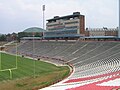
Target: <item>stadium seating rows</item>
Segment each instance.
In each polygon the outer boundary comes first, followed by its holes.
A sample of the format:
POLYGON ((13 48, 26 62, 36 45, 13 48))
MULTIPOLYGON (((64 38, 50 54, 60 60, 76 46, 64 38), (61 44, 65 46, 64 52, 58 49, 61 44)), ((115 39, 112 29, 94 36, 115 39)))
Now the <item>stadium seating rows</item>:
MULTIPOLYGON (((18 53, 22 55, 25 55, 30 56, 34 58, 42 58, 45 60, 47 60, 53 63, 60 64, 68 64, 73 66, 74 70, 73 74, 67 79, 66 83, 70 83, 79 82, 83 80, 90 80, 97 79, 98 81, 102 81, 107 80, 110 75, 113 75, 114 71, 118 73, 114 75, 117 77, 119 77, 120 73, 120 42, 108 42, 100 41, 96 42, 94 41, 82 42, 78 41, 74 42, 62 41, 64 42, 54 41, 38 41, 32 40, 34 41, 28 41, 17 46, 18 53)), ((16 54, 16 48, 13 48, 8 50, 8 52, 16 54)), ((85 89, 73 89, 74 90, 88 90, 87 88, 85 89)), ((93 86, 97 83, 92 84, 94 83, 92 82, 91 86, 93 86)), ((94 89, 97 90, 101 90, 99 89, 94 89)), ((68 89, 68 90, 72 90, 72 89, 68 89)), ((90 81, 87 82, 91 83, 90 81)), ((115 78, 114 76, 113 78, 115 78)), ((102 90, 104 90, 103 88, 102 90)), ((108 90, 107 88, 106 90, 108 90)))

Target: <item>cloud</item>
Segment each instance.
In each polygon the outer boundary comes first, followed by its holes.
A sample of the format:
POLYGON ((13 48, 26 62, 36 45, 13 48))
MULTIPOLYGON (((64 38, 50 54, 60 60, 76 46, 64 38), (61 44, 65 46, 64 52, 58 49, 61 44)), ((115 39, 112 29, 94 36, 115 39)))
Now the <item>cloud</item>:
POLYGON ((86 16, 86 27, 101 27, 105 26, 110 27, 117 27, 118 25, 118 0, 8 0, 1 0, 0 5, 0 26, 2 30, 2 32, 0 29, 0 33, 3 32, 3 33, 12 32, 16 32, 24 30, 24 28, 30 27, 33 26, 37 26, 42 27, 42 5, 45 4, 46 6, 45 14, 45 18, 48 19, 53 18, 53 17, 58 15, 59 16, 69 15, 76 11, 82 12, 80 13, 86 16))
POLYGON ((108 0, 98 0, 100 1, 94 0, 88 0, 86 4, 86 2, 82 4, 82 7, 81 5, 83 12, 84 13, 85 13, 87 21, 86 19, 86 26, 89 27, 101 27, 105 26, 110 27, 117 27, 118 25, 118 1, 116 1, 112 0, 111 2, 108 0))
POLYGON ((53 0, 52 1, 52 2, 47 5, 48 9, 46 12, 50 14, 50 15, 47 16, 47 18, 51 17, 51 18, 56 15, 60 15, 61 16, 65 15, 72 14, 72 12, 76 11, 80 11, 82 15, 83 14, 84 14, 86 18, 86 26, 89 27, 101 27, 105 26, 110 27, 117 27, 118 23, 118 8, 117 10, 118 6, 118 1, 111 1, 111 2, 108 0, 98 0, 100 1, 94 0, 64 0, 66 1, 60 0, 59 4, 57 4, 57 1, 53 0))
POLYGON ((5 2, 0 3, 0 9, 1 13, 0 18, 0 28, 1 26, 0 32, 3 33, 16 32, 23 31, 25 28, 33 26, 38 26, 40 27, 42 25, 41 20, 42 15, 39 10, 41 9, 38 9, 42 7, 38 4, 37 3, 33 5, 34 4, 30 3, 24 2, 24 0, 15 0, 15 3, 14 1, 13 3, 14 0, 11 0, 11 3, 7 2, 3 1, 5 2))

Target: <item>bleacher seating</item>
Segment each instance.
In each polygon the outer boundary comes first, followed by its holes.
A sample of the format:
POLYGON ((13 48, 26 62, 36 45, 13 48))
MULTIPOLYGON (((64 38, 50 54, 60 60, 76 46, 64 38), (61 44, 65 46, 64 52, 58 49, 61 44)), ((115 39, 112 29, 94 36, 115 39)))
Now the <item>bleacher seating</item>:
MULTIPOLYGON (((96 42, 94 41, 88 41, 84 42, 78 41, 74 42, 62 41, 61 42, 57 41, 28 41, 24 43, 19 45, 18 45, 17 49, 19 53, 19 54, 24 55, 25 55, 37 58, 43 58, 43 60, 46 60, 53 63, 60 64, 67 64, 72 65, 74 70, 71 76, 67 78, 66 84, 67 83, 81 82, 82 83, 80 87, 80 88, 84 88, 86 87, 81 87, 85 84, 81 81, 86 81, 86 84, 90 86, 92 86, 96 85, 95 81, 96 82, 104 81, 109 79, 109 77, 113 78, 118 77, 120 76, 120 42, 111 42, 105 41, 107 42, 101 41, 96 42), (117 72, 116 73, 116 74, 113 73, 117 72), (94 85, 92 84, 95 83, 94 85)), ((7 52, 14 53, 14 54, 16 53, 16 49, 14 47, 7 52)), ((79 89, 74 88, 70 89, 67 90, 81 90, 83 89, 79 89)), ((64 85, 66 83, 61 83, 61 85, 64 85)), ((99 89, 94 89, 97 90, 101 90, 99 89)), ((88 89, 84 89, 84 90, 88 90, 88 89)), ((89 90, 93 90, 91 89, 89 89, 89 90)), ((103 88, 102 90, 104 90, 103 88)), ((106 90, 108 90, 107 88, 106 90)))

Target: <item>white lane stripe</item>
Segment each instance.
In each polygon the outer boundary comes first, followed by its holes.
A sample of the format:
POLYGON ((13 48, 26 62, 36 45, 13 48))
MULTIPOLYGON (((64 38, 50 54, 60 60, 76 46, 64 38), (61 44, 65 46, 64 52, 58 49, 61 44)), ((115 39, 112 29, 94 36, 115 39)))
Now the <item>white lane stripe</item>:
POLYGON ((100 84, 96 84, 99 86, 120 86, 120 77, 119 79, 111 80, 107 82, 104 82, 100 84))

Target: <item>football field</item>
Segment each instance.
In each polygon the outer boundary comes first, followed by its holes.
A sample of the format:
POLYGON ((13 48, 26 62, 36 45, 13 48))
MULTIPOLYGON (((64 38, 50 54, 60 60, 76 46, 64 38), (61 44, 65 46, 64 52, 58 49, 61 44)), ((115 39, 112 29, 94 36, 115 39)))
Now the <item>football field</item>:
POLYGON ((49 78, 48 80, 50 81, 39 82, 41 81, 39 81, 38 87, 41 82, 43 85, 46 84, 50 84, 50 82, 53 82, 58 80, 62 78, 67 76, 69 73, 69 68, 65 66, 61 67, 60 66, 56 66, 52 64, 41 61, 29 59, 30 58, 26 58, 19 56, 15 56, 4 53, 1 53, 0 56, 0 82, 5 81, 11 80, 12 81, 25 78, 33 78, 33 79, 37 77, 37 78, 39 77, 43 78, 40 80, 43 81, 42 79, 48 78, 46 76, 50 77, 49 78), (49 80, 51 75, 55 77, 52 77, 51 80, 49 80))

